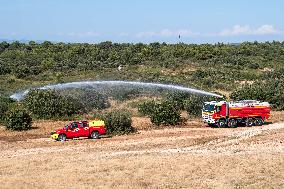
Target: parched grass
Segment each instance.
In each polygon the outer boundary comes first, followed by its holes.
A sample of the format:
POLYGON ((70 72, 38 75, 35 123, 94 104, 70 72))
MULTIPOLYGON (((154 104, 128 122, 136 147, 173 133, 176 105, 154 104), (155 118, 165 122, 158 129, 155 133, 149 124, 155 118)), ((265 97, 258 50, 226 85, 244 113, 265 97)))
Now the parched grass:
POLYGON ((206 128, 178 128, 176 129, 162 129, 150 131, 144 131, 139 134, 109 138, 98 140, 72 140, 64 143, 38 140, 7 143, 7 148, 1 145, 0 160, 1 188, 19 188, 17 183, 21 183, 21 187, 48 188, 54 187, 59 188, 222 188, 282 188, 284 179, 283 148, 278 144, 284 133, 274 131, 242 141, 235 145, 229 144, 219 147, 213 144, 221 139, 225 140, 233 134, 247 130, 254 130, 255 128, 220 129, 206 128), (186 152, 177 149, 193 149, 186 152), (277 153, 277 144, 280 149, 277 153))

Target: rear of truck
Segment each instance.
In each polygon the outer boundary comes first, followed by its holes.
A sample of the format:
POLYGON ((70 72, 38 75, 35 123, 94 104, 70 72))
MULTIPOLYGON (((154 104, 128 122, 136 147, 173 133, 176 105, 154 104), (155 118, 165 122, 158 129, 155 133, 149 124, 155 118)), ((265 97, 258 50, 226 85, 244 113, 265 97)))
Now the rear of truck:
POLYGON ((94 131, 98 131, 99 133, 99 135, 105 135, 106 133, 106 129, 105 122, 101 120, 92 120, 87 124, 89 124, 90 134, 94 131))

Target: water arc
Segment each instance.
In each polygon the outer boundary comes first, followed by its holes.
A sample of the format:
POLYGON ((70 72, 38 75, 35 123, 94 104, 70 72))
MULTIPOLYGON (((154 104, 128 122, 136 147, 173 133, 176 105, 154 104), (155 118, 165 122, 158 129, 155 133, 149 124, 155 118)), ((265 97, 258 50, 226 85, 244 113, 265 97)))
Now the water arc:
MULTIPOLYGON (((198 94, 209 96, 212 96, 222 98, 222 96, 214 93, 208 92, 201 90, 176 85, 172 85, 156 83, 141 82, 133 81, 77 81, 79 82, 59 83, 61 84, 48 85, 41 87, 35 88, 38 89, 42 90, 53 89, 58 89, 58 90, 62 89, 83 88, 93 88, 97 86, 103 85, 114 86, 136 86, 143 87, 151 89, 152 88, 159 88, 171 90, 177 90, 185 92, 193 93, 198 94)), ((27 95, 30 90, 31 89, 29 89, 20 92, 16 92, 9 97, 18 101, 22 99, 25 95, 27 95)))

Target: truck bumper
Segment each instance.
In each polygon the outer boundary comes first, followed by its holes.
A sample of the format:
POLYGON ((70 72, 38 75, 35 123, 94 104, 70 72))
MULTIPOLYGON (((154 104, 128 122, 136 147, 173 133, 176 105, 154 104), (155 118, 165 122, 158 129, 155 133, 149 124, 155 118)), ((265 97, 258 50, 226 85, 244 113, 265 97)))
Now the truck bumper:
POLYGON ((216 123, 215 120, 210 120, 206 119, 206 121, 204 118, 203 122, 204 120, 204 123, 209 123, 213 124, 216 123))
POLYGON ((216 123, 215 119, 214 119, 210 116, 203 116, 203 119, 204 123, 210 123, 211 124, 216 123))
POLYGON ((53 134, 52 133, 51 138, 57 140, 59 135, 60 134, 53 134))

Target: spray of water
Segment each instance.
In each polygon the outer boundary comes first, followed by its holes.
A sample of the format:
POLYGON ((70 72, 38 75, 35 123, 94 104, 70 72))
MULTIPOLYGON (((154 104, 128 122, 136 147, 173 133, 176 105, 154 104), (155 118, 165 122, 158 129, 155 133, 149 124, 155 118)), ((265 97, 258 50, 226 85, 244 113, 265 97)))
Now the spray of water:
MULTIPOLYGON (((198 94, 209 96, 212 96, 222 98, 222 96, 218 95, 217 94, 204 91, 191 88, 184 87, 175 85, 171 85, 154 83, 137 82, 129 81, 79 81, 81 82, 76 82, 64 83, 60 84, 48 85, 42 87, 36 88, 42 90, 53 89, 64 90, 62 89, 82 88, 82 89, 89 88, 94 88, 97 86, 134 86, 147 88, 152 89, 156 89, 158 88, 172 90, 177 90, 185 92, 193 93, 198 94)), ((30 90, 31 89, 27 89, 27 90, 20 92, 14 93, 9 97, 18 101, 22 99, 25 95, 27 95, 30 90)))

